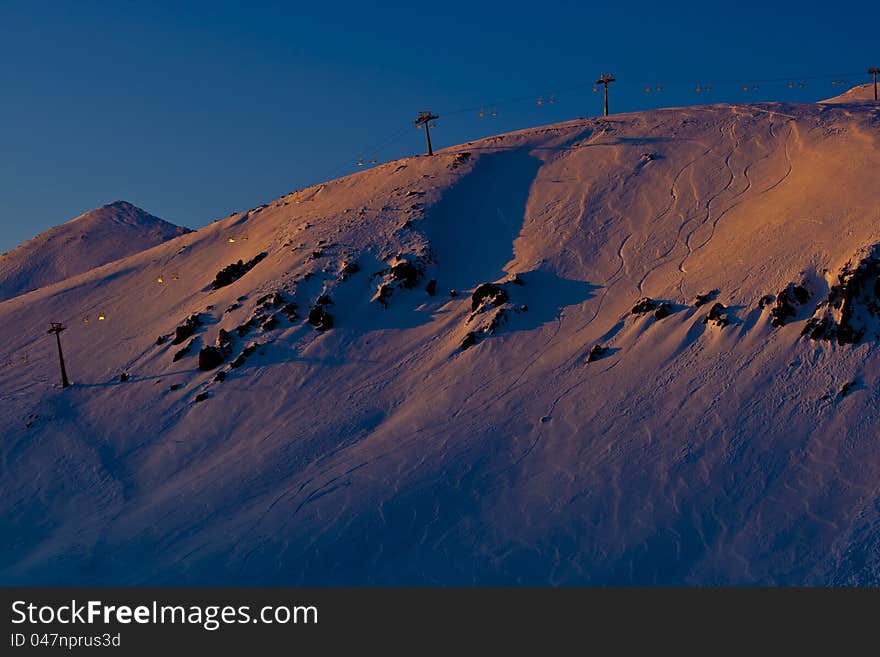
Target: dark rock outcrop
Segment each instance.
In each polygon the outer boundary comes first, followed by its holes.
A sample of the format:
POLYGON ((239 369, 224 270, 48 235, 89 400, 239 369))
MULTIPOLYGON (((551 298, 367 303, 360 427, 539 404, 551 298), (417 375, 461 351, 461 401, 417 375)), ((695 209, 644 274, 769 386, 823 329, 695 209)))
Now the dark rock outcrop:
POLYGON ((478 286, 472 295, 472 302, 471 307, 472 311, 476 311, 485 304, 490 304, 497 307, 508 301, 509 296, 505 289, 499 285, 492 283, 485 283, 478 286))
POLYGON ((715 303, 711 308, 709 312, 703 320, 704 325, 711 323, 719 327, 723 327, 730 324, 730 320, 727 313, 727 309, 722 303, 715 303))
POLYGON ((776 327, 784 326, 789 318, 793 318, 797 316, 797 306, 801 306, 809 301, 810 295, 806 288, 802 285, 798 285, 791 283, 776 296, 776 302, 774 306, 771 310, 771 324, 776 327))
POLYGON ((222 349, 212 346, 206 346, 201 349, 198 355, 198 369, 205 371, 209 371, 217 368, 225 361, 226 355, 222 349))
POLYGON ((394 264, 390 269, 390 275, 392 280, 399 283, 405 288, 410 289, 416 286, 422 274, 417 266, 408 261, 402 260, 394 264))
POLYGON ((658 306, 658 302, 648 297, 641 298, 631 310, 631 314, 635 315, 638 314, 642 314, 654 311, 658 306))
POLYGON ((210 286, 216 290, 231 284, 246 274, 255 266, 260 262, 267 257, 268 253, 262 252, 247 262, 246 263, 241 260, 229 265, 217 273, 210 286))
POLYGON ((294 302, 290 302, 285 305, 280 311, 287 316, 288 320, 292 323, 297 321, 298 317, 297 310, 299 305, 294 302))
POLYGON ((665 302, 661 302, 657 307, 654 312, 654 317, 658 320, 664 319, 670 315, 674 312, 673 306, 669 303, 665 302))
POLYGON ((827 300, 817 308, 817 314, 808 321, 801 333, 815 340, 837 341, 840 345, 857 344, 870 337, 880 340, 880 244, 874 244, 855 266, 850 262, 842 268, 837 277, 838 282, 831 287, 827 300))
POLYGON ((460 350, 465 350, 472 346, 476 344, 477 340, 477 335, 475 331, 471 331, 466 334, 460 345, 460 350))
POLYGON ((175 335, 172 344, 176 345, 180 344, 193 335, 194 335, 198 328, 202 326, 200 315, 195 313, 183 321, 180 325, 175 328, 175 335))
POLYGON ((172 362, 176 362, 180 360, 189 354, 193 345, 192 340, 182 348, 176 352, 172 358, 172 362))
POLYGON ((587 358, 587 362, 593 362, 600 359, 608 353, 608 349, 598 344, 593 346, 588 354, 587 358))
POLYGON ((698 294, 695 299, 693 304, 695 307, 699 307, 708 303, 712 301, 716 298, 719 293, 719 290, 712 290, 702 294, 698 294))
POLYGON ((758 303, 759 309, 763 309, 773 303, 776 299, 775 295, 769 294, 761 297, 758 303))
POLYGON ((333 318, 331 314, 325 310, 324 305, 315 305, 310 309, 307 321, 319 331, 325 331, 333 327, 333 318))

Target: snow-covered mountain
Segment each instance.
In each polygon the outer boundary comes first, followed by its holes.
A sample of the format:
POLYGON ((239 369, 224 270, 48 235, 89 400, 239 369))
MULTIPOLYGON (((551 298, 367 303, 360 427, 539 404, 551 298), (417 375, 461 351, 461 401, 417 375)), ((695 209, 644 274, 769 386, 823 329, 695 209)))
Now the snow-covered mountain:
POLYGON ((873 83, 865 83, 851 88, 842 94, 825 100, 820 102, 830 104, 865 103, 874 103, 874 87, 873 83))
POLYGON ((307 189, 0 305, 2 442, 0 582, 38 584, 880 584, 880 281, 880 143, 877 105, 740 104, 668 109, 582 120, 506 134, 387 164, 307 189), (51 321, 67 322, 62 338, 73 387, 60 390, 54 340, 44 332, 51 321))
POLYGON ((189 230, 168 223, 124 201, 117 201, 85 213, 65 223, 44 232, 13 250, 0 256, 0 302, 38 288, 52 284, 146 249, 183 234, 189 230))

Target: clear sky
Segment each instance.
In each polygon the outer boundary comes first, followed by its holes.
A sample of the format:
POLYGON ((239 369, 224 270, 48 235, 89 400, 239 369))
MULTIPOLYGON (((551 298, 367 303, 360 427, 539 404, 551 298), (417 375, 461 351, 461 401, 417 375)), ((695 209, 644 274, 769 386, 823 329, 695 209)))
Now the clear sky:
POLYGON ((600 113, 602 97, 589 84, 604 70, 620 80, 612 88, 612 111, 724 101, 771 100, 812 101, 841 93, 831 81, 866 82, 868 66, 880 66, 880 9, 877 2, 613 2, 509 1, 381 2, 173 2, 0 0, 0 252, 100 204, 122 198, 174 223, 194 227, 322 180, 353 172, 360 157, 381 161, 420 152, 424 137, 410 123, 421 108, 442 114, 432 135, 438 148, 489 134, 600 113), (694 91, 711 83, 711 94, 694 91), (553 94, 556 102, 537 104, 553 94))

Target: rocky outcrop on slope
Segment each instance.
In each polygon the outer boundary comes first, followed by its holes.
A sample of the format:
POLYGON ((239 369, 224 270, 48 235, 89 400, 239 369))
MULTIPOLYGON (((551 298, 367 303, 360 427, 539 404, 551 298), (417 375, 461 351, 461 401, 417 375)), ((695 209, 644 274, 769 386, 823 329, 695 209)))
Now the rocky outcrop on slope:
POLYGON ((816 313, 805 325, 802 334, 814 340, 836 341, 840 345, 857 344, 867 339, 880 339, 880 244, 875 244, 864 252, 854 265, 852 260, 846 264, 837 275, 837 283, 831 286, 827 299, 817 307, 816 313))
POLYGON ((728 308, 717 301, 711 308, 709 312, 703 320, 703 324, 710 324, 722 328, 730 324, 730 318, 728 314, 728 308))
POLYGON ((471 297, 471 312, 466 321, 469 325, 480 320, 479 325, 468 332, 460 345, 460 349, 464 350, 474 345, 480 340, 495 333, 509 318, 512 313, 527 312, 527 306, 513 303, 510 288, 515 285, 520 286, 525 284, 519 276, 512 276, 508 281, 501 283, 484 283, 477 286, 471 297))
POLYGON ((671 302, 655 300, 649 297, 643 297, 634 305, 629 314, 636 315, 640 315, 652 312, 657 320, 663 319, 675 312, 676 308, 671 302))
MULTIPOLYGON (((803 284, 799 284, 789 283, 787 287, 776 295, 775 304, 771 310, 771 324, 775 327, 780 327, 785 325, 788 319, 797 317, 797 307, 802 306, 808 302, 811 296, 809 292, 803 284)), ((763 301, 768 298, 765 297, 761 299, 763 301)))
POLYGON ((219 271, 212 282, 211 287, 216 290, 231 284, 249 272, 255 266, 260 262, 267 257, 268 253, 262 252, 247 262, 246 263, 241 260, 231 264, 219 271))
POLYGON ((409 258, 399 255, 390 262, 389 268, 375 273, 373 277, 379 277, 381 281, 377 284, 377 289, 371 300, 378 303, 387 308, 394 293, 394 290, 400 288, 409 290, 415 288, 424 277, 426 262, 424 258, 409 258))
POLYGON ((201 318, 199 313, 194 313, 175 328, 174 338, 172 344, 177 345, 182 343, 194 334, 198 328, 202 326, 201 318))

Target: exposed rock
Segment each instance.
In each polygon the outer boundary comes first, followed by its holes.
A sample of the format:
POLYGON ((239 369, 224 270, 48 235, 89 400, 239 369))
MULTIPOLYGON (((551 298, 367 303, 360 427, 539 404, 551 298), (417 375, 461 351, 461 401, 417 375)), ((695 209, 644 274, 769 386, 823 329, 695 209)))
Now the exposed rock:
POLYGON ((265 321, 261 325, 261 329, 266 331, 271 330, 277 327, 278 323, 278 318, 274 315, 270 317, 265 321))
POLYGON ((219 330, 217 339, 215 345, 222 350, 227 350, 231 348, 232 338, 231 334, 227 331, 222 328, 219 330))
POLYGON ((394 264, 390 270, 391 280, 400 282, 403 287, 409 289, 413 288, 418 283, 421 273, 417 267, 409 261, 401 260, 394 264))
POLYGON ((388 308, 388 301, 391 297, 393 293, 393 289, 390 285, 384 284, 380 284, 371 300, 372 301, 380 303, 383 307, 388 308))
POLYGON ((120 382, 127 382, 129 379, 129 374, 124 372, 120 374, 119 379, 120 382))
POLYGON ((290 302, 284 306, 280 311, 287 316, 288 320, 292 323, 297 321, 298 317, 297 313, 298 305, 294 302, 290 302))
POLYGON ((157 338, 155 344, 158 345, 156 346, 161 345, 167 340, 167 336, 162 335, 158 337, 157 338))
POLYGON ((330 296, 326 294, 321 294, 316 300, 315 305, 333 305, 333 302, 330 296))
POLYGON ((176 362, 189 354, 193 345, 193 341, 190 341, 188 344, 175 353, 172 359, 172 362, 176 362))
POLYGON ((182 388, 182 384, 172 384, 169 388, 170 391, 176 391, 182 388))
POLYGON ((228 374, 224 371, 219 371, 215 376, 213 380, 216 382, 223 382, 228 374))
POLYGON ((198 367, 200 370, 207 371, 217 368, 224 362, 226 355, 220 348, 212 346, 206 346, 201 349, 198 356, 198 367))
POLYGON ((695 307, 699 307, 708 303, 716 298, 719 293, 719 290, 713 290, 703 294, 698 294, 695 299, 693 304, 695 307))
POLYGON ((722 303, 715 303, 711 308, 708 314, 703 320, 704 324, 712 323, 720 328, 729 325, 730 320, 727 314, 727 309, 722 303))
POLYGON ((327 330, 333 327, 333 318, 331 314, 326 311, 323 305, 315 305, 310 309, 307 322, 314 326, 316 330, 321 331, 327 330))
POLYGON ((235 331, 238 337, 243 337, 248 334, 256 323, 253 317, 252 319, 247 322, 236 327, 235 331))
POLYGON ((641 298, 631 310, 631 314, 635 315, 638 314, 642 314, 654 311, 658 306, 658 302, 648 297, 641 298))
POLYGON ((471 331, 466 334, 460 345, 460 350, 465 350, 477 343, 477 334, 473 331, 471 331))
POLYGON ((661 302, 657 307, 654 313, 654 317, 658 320, 664 319, 665 318, 672 314, 674 310, 671 304, 665 302, 661 302))
POLYGON ((436 296, 436 289, 437 283, 436 279, 430 279, 425 288, 426 293, 430 296, 436 296))
POLYGON ((195 398, 194 402, 197 403, 203 402, 209 398, 209 396, 207 392, 203 392, 198 394, 195 398))
POLYGON ((268 253, 262 252, 250 260, 246 264, 241 260, 229 265, 217 273, 214 280, 211 284, 212 288, 216 290, 231 284, 246 274, 255 266, 260 262, 267 257, 268 253))
POLYGON ((341 267, 341 272, 350 275, 356 273, 360 271, 360 265, 356 262, 344 261, 341 267))
POLYGON ((455 298, 459 295, 458 294, 457 290, 453 289, 452 288, 449 292, 449 296, 453 298, 455 298))
POLYGON ((827 301, 820 304, 814 317, 809 320, 802 333, 815 340, 836 340, 839 345, 859 343, 870 335, 875 339, 880 339, 880 244, 875 244, 867 250, 857 266, 853 266, 851 262, 842 268, 838 275, 838 283, 831 287, 827 301))
POLYGON ((758 303, 758 308, 763 309, 773 303, 776 299, 775 295, 770 294, 762 296, 758 303))
POLYGON ((183 321, 180 325, 176 327, 173 342, 171 343, 175 345, 180 344, 193 335, 202 324, 199 313, 195 313, 183 321))
POLYGON ((771 310, 772 319, 771 324, 776 327, 780 327, 785 325, 788 318, 792 318, 797 316, 797 312, 796 305, 802 305, 808 302, 810 297, 809 292, 801 285, 796 285, 791 283, 777 295, 775 305, 771 310))
POLYGON ((456 155, 451 163, 449 168, 453 170, 457 168, 469 160, 471 156, 471 152, 461 152, 456 155))
POLYGON ((491 283, 485 283, 478 286, 475 290, 472 296, 472 311, 476 311, 485 303, 489 303, 496 307, 507 302, 509 298, 507 292, 501 286, 491 283))
POLYGON ((846 397, 852 392, 858 388, 859 384, 858 380, 854 380, 844 384, 839 392, 837 396, 838 401, 846 397))
POLYGON ((605 356, 608 352, 607 348, 597 344, 592 347, 589 353, 587 358, 587 362, 593 362, 605 356))

